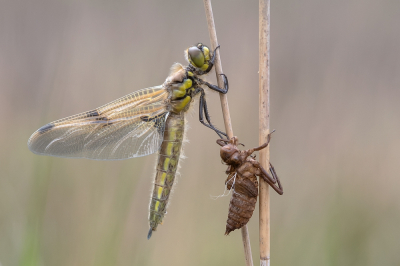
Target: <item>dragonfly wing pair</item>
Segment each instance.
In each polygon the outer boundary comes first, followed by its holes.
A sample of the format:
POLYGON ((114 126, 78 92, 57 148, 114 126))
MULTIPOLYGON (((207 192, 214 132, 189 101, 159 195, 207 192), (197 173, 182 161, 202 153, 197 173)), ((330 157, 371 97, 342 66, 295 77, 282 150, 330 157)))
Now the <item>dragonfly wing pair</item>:
POLYGON ((189 109, 194 97, 200 97, 199 106, 199 120, 202 124, 216 132, 222 139, 227 134, 219 130, 211 123, 204 92, 202 86, 206 86, 210 89, 222 93, 228 93, 228 81, 224 74, 224 90, 199 78, 199 76, 209 73, 213 67, 217 48, 212 53, 206 45, 199 43, 185 50, 185 56, 189 64, 187 67, 177 63, 172 66, 170 73, 163 85, 137 91, 96 109, 49 123, 33 133, 28 142, 29 149, 36 154, 74 158, 84 158, 100 160, 115 160, 133 158, 159 152, 153 191, 151 198, 149 217, 149 228, 148 239, 162 221, 166 213, 169 197, 173 187, 182 147, 185 125, 185 114, 189 109))
POLYGON ((166 102, 168 91, 162 86, 157 86, 134 92, 91 111, 86 112, 52 122, 42 127, 32 134, 28 142, 29 149, 36 154, 75 158, 84 158, 100 160, 117 160, 138 157, 148 155, 158 151, 163 139, 165 124, 168 114, 168 106, 166 102))

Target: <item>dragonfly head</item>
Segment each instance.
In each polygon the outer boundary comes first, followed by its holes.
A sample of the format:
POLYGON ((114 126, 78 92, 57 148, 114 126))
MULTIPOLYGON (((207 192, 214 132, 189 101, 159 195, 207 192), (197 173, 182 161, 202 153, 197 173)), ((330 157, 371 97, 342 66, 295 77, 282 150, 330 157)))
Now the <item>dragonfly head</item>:
POLYGON ((199 43, 195 46, 193 46, 189 48, 185 51, 185 55, 188 62, 194 69, 195 73, 200 75, 205 74, 209 72, 213 66, 213 64, 211 61, 211 57, 209 48, 206 45, 199 43))

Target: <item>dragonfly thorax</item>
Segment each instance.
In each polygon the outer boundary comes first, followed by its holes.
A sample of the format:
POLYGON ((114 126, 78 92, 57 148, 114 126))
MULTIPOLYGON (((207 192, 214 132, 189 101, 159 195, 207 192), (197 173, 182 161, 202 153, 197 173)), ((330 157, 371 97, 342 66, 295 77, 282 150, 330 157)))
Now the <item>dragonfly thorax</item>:
POLYGON ((170 101, 171 111, 175 113, 186 112, 194 95, 194 90, 198 85, 194 78, 194 74, 181 65, 177 63, 171 68, 171 72, 164 85, 169 92, 170 96, 170 101))

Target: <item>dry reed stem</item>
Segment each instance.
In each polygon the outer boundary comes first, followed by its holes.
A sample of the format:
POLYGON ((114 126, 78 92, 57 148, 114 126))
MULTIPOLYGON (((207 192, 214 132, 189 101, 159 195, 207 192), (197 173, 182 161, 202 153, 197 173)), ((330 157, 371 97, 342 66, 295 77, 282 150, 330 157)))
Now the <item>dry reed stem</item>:
MULTIPOLYGON (((204 0, 205 10, 211 44, 211 49, 213 50, 217 47, 218 43, 212 10, 211 4, 211 0, 204 0)), ((234 135, 233 134, 227 97, 227 94, 220 94, 220 98, 224 121, 226 132, 231 139, 234 135)), ((219 48, 216 53, 216 58, 215 62, 214 67, 216 74, 218 86, 221 88, 224 88, 224 82, 222 77, 219 75, 223 73, 220 57, 219 48)))
MULTIPOLYGON (((212 9, 211 2, 210 0, 204 0, 204 4, 209 33, 210 36, 211 48, 213 50, 217 47, 218 43, 214 21, 212 9)), ((226 132, 229 138, 234 137, 231 122, 227 96, 226 94, 220 94, 220 98, 225 127, 226 132)), ((252 266, 253 264, 251 249, 250 241, 248 232, 247 225, 241 227, 242 239, 245 254, 246 266, 252 266)), ((224 86, 223 78, 219 75, 223 73, 220 57, 219 48, 216 53, 216 58, 214 66, 216 74, 218 85, 222 89, 224 86)))
MULTIPOLYGON (((266 142, 269 131, 269 119, 270 121, 269 110, 270 104, 269 100, 270 78, 270 70, 269 66, 270 54, 270 0, 259 0, 259 143, 260 145, 266 142)), ((259 190, 259 234, 260 256, 260 266, 270 266, 270 197, 268 184, 262 179, 260 179, 259 190)), ((269 146, 259 152, 261 166, 265 169, 269 169, 269 146)))

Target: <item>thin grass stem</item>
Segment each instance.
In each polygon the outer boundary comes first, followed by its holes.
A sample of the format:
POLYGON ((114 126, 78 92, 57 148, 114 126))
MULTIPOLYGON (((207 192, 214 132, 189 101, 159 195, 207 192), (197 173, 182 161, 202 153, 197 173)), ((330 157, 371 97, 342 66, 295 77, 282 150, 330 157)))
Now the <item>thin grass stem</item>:
MULTIPOLYGON (((210 38, 211 45, 211 49, 214 50, 218 44, 216 32, 213 15, 212 8, 210 0, 203 0, 204 2, 206 16, 210 38)), ((226 132, 229 138, 231 138, 234 136, 232 128, 228 103, 227 94, 220 94, 220 98, 225 127, 226 132)), ((250 240, 248 232, 247 225, 246 225, 241 228, 242 238, 243 245, 245 254, 246 266, 252 266, 253 264, 250 240)), ((218 85, 221 89, 225 86, 221 75, 223 72, 220 58, 219 49, 217 51, 215 63, 214 67, 215 69, 218 85)))
MULTIPOLYGON (((270 106, 269 94, 270 90, 270 28, 270 0, 259 0, 259 144, 261 145, 265 143, 270 130, 269 128, 270 116, 269 108, 270 106)), ((260 258, 260 266, 270 266, 270 202, 269 185, 262 179, 260 179, 259 183, 259 236, 260 258)), ((265 169, 269 169, 269 146, 259 152, 261 166, 265 169)))

